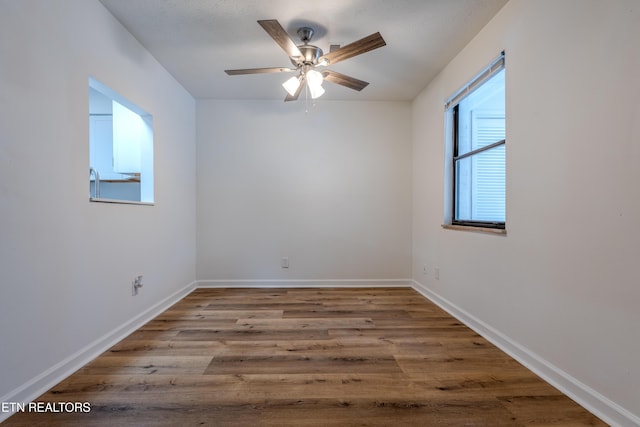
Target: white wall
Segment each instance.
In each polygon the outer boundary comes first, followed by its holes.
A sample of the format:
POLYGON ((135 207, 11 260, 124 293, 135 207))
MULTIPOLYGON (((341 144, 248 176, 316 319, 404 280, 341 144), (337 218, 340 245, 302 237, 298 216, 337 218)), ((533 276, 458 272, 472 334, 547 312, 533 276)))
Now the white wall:
POLYGON ((413 107, 413 261, 413 275, 421 288, 516 350, 523 350, 524 357, 596 411, 605 412, 609 421, 625 425, 640 423, 640 365, 637 358, 640 353, 640 290, 637 265, 640 252, 640 166, 640 47, 640 4, 635 0, 598 1, 568 0, 512 0, 415 100, 413 107), (507 140, 507 237, 441 229, 443 218, 444 154, 443 101, 504 49, 506 54, 507 140), (440 268, 440 280, 435 279, 435 268, 440 268), (428 274, 422 274, 422 265, 427 264, 428 274))
POLYGON ((198 200, 197 277, 201 281, 255 280, 296 281, 409 279, 411 275, 411 149, 410 104, 397 102, 333 102, 320 99, 316 106, 305 113, 305 100, 296 102, 268 101, 197 101, 198 120, 198 200), (280 268, 281 257, 290 257, 290 269, 280 268))
POLYGON ((0 0, 0 324, 3 329, 0 348, 0 401, 26 399, 53 372, 111 333, 187 287, 194 280, 391 280, 414 276, 419 288, 533 360, 585 401, 621 425, 640 418, 638 303, 640 296, 635 265, 640 249, 638 181, 640 169, 639 8, 636 0, 512 0, 413 103, 321 102, 306 116, 302 104, 261 101, 199 101, 196 110, 194 101, 96 1, 0 0), (507 52, 507 237, 443 230, 443 100, 505 48, 507 52), (104 82, 154 115, 155 207, 88 203, 88 76, 104 82), (141 295, 131 298, 131 279, 138 274, 146 276, 141 295), (279 268, 282 256, 290 257, 290 269, 279 268), (198 238, 196 243, 196 193, 198 238))
POLYGON ((105 344, 101 340, 129 324, 141 314, 190 286, 195 278, 195 101, 97 1, 0 0, 0 323, 2 330, 0 349, 0 401, 19 401, 29 398, 73 363, 105 344), (95 77, 154 115, 155 177, 155 206, 144 206, 89 203, 88 76, 95 77), (131 296, 131 282, 136 274, 144 274, 144 287, 138 297, 131 296))

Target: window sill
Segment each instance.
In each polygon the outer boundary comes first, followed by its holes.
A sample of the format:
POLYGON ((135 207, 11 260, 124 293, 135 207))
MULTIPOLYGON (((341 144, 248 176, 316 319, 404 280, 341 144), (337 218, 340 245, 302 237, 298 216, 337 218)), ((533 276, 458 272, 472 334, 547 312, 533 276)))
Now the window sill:
POLYGON ((154 206, 154 202, 146 202, 126 200, 118 199, 114 199, 100 198, 90 197, 89 200, 91 202, 103 203, 122 204, 144 205, 147 206, 154 206))
POLYGON ((441 228, 453 230, 474 232, 490 234, 503 235, 507 235, 506 229, 502 229, 483 227, 469 226, 463 225, 443 224, 441 228))

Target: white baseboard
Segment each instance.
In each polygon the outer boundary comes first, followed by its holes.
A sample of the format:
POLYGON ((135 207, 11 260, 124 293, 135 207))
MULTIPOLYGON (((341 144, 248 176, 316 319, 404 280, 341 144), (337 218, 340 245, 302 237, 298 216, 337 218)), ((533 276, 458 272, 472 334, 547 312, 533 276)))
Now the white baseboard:
MULTIPOLYGON (((124 324, 94 341, 85 347, 40 374, 21 386, 13 390, 0 398, 0 402, 28 402, 32 401, 88 363, 149 321, 189 294, 195 288, 196 282, 193 282, 162 300, 124 324)), ((0 412, 0 423, 11 416, 12 412, 0 412)))
POLYGON ((349 287, 413 287, 413 279, 338 279, 288 280, 279 280, 197 280, 197 288, 310 288, 314 287, 319 288, 340 287, 344 288, 349 287))
POLYGON ((434 292, 425 285, 413 279, 413 288, 417 291, 492 343, 562 392, 607 423, 613 426, 627 427, 640 426, 640 417, 627 410, 578 380, 559 368, 500 332, 434 292))

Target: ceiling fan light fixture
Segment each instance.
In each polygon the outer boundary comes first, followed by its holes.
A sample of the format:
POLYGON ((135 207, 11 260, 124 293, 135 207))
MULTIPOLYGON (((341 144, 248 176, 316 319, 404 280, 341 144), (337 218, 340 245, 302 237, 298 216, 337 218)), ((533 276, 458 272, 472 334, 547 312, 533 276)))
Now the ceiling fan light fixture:
POLYGON ((300 78, 300 76, 294 76, 284 82, 282 85, 287 92, 292 96, 294 96, 299 87, 301 83, 300 78))
POLYGON ((310 70, 306 72, 306 75, 309 86, 313 87, 316 86, 320 87, 323 81, 323 75, 319 72, 314 70, 310 70))
POLYGON ((325 80, 358 91, 366 87, 370 83, 330 70, 326 70, 320 73, 312 69, 319 66, 333 65, 345 60, 387 45, 378 31, 370 35, 343 46, 336 44, 330 44, 330 53, 324 54, 322 49, 309 43, 314 33, 314 29, 310 27, 302 27, 298 29, 298 34, 303 44, 298 44, 293 41, 285 28, 275 19, 257 20, 257 22, 282 49, 287 55, 295 68, 278 67, 223 70, 229 75, 234 75, 285 72, 298 72, 298 76, 290 78, 282 84, 288 94, 285 98, 285 102, 298 100, 300 94, 306 86, 310 91, 305 94, 310 94, 313 99, 320 97, 325 93, 321 83, 325 80))
POLYGON ((309 86, 309 88, 312 100, 313 99, 315 99, 321 96, 325 93, 325 90, 320 86, 312 87, 314 86, 309 86))
POLYGON ((323 76, 320 72, 313 70, 309 70, 306 74, 306 78, 312 99, 315 99, 321 96, 325 93, 325 90, 322 88, 323 76))

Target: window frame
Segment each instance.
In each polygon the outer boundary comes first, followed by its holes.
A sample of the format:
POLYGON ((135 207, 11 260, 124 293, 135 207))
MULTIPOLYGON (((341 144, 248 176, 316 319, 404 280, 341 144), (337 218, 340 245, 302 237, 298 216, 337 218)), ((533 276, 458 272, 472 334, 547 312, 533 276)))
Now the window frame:
POLYGON ((456 219, 458 193, 457 170, 457 162, 466 158, 470 158, 494 148, 506 145, 506 137, 482 147, 459 154, 459 104, 469 95, 486 83, 505 68, 505 54, 503 50, 500 55, 465 85, 451 96, 445 103, 445 113, 449 115, 450 119, 445 121, 447 125, 446 134, 451 146, 451 150, 447 150, 451 168, 450 181, 450 213, 445 216, 445 221, 449 226, 464 227, 471 227, 479 229, 487 229, 499 231, 506 230, 506 216, 504 221, 456 219))

